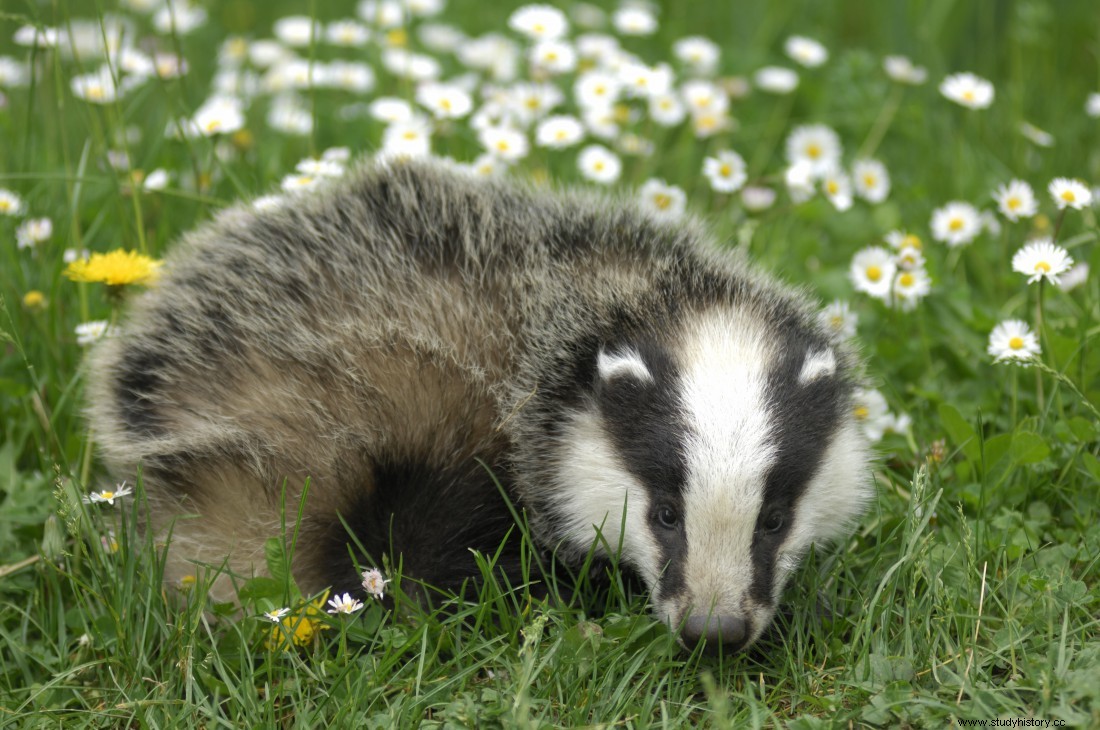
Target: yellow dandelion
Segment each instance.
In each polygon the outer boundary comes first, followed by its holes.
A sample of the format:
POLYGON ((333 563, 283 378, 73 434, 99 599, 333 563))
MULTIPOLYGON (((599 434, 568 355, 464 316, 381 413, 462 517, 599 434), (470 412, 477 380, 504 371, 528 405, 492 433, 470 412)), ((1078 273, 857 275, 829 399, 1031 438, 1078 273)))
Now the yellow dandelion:
POLYGON ((308 646, 320 632, 330 627, 323 620, 324 614, 323 607, 330 594, 326 591, 314 601, 293 611, 280 615, 279 620, 272 628, 269 636, 265 643, 267 648, 273 650, 287 650, 295 646, 308 646))
POLYGON ((37 310, 44 309, 46 305, 46 299, 43 293, 38 290, 30 290, 24 294, 22 301, 25 308, 29 310, 37 310))
POLYGON ((126 251, 119 249, 105 254, 95 253, 86 260, 76 260, 69 264, 64 273, 71 280, 81 282, 100 282, 112 286, 122 286, 132 284, 148 285, 155 282, 161 262, 134 251, 126 251))

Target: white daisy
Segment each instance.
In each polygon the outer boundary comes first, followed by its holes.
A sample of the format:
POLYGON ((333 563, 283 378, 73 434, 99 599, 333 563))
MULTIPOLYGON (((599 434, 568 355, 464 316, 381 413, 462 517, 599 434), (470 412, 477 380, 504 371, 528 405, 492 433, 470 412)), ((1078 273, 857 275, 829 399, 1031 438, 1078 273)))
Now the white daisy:
POLYGON ((30 74, 28 65, 8 56, 0 56, 0 88, 5 88, 9 89, 27 86, 29 82, 30 74))
POLYGON ((814 167, 808 162, 803 160, 789 166, 784 172, 784 179, 791 201, 796 204, 801 204, 811 199, 815 193, 815 180, 814 167))
POLYGON ((638 192, 642 209, 661 219, 668 220, 675 220, 683 214, 686 206, 686 196, 683 190, 675 186, 667 184, 664 180, 651 178, 642 185, 638 192))
POLYGON ((325 67, 325 82, 328 87, 361 94, 371 91, 375 85, 375 75, 373 69, 367 64, 360 62, 334 60, 325 67))
POLYGON ((263 613, 260 618, 276 623, 280 623, 284 618, 290 614, 290 608, 284 607, 271 610, 263 613))
POLYGON ((582 176, 591 181, 603 184, 610 184, 616 182, 620 177, 622 166, 620 159, 611 151, 600 145, 588 145, 582 149, 578 157, 578 167, 582 176))
POLYGON ((535 132, 535 139, 538 146, 556 149, 561 149, 575 145, 583 139, 584 133, 584 127, 577 118, 567 115, 555 115, 546 118, 539 123, 535 132))
POLYGON ((370 40, 370 31, 364 24, 354 19, 340 19, 329 23, 325 29, 325 39, 329 44, 346 47, 362 47, 370 40))
POLYGON ((487 153, 483 153, 463 168, 471 174, 478 177, 491 178, 501 175, 507 169, 507 165, 499 158, 487 153))
POLYGON ((884 164, 877 160, 871 159, 854 161, 852 169, 852 181, 856 195, 874 204, 883 202, 889 195, 891 183, 889 174, 884 164))
POLYGON ((442 68, 439 62, 433 57, 424 54, 411 52, 403 48, 388 48, 383 51, 382 58, 382 64, 390 73, 402 79, 414 82, 428 81, 438 79, 442 72, 442 68))
POLYGON ((24 203, 21 197, 14 192, 6 189, 0 188, 0 215, 14 216, 22 215, 24 208, 24 203))
POLYGON ((617 77, 610 73, 603 71, 588 71, 579 75, 574 85, 574 97, 578 105, 583 108, 611 106, 618 99, 621 89, 621 83, 617 77))
MULTIPOLYGON (((292 174, 286 176, 281 180, 280 185, 281 189, 285 192, 293 194, 299 194, 311 192, 320 186, 323 181, 322 177, 314 175, 302 174, 292 174)), ((253 207, 260 207, 258 205, 263 198, 253 201, 253 207)))
POLYGON ((1059 284, 1059 276, 1067 271, 1074 264, 1073 260, 1065 249, 1054 244, 1051 239, 1041 239, 1030 242, 1017 251, 1012 260, 1012 267, 1014 271, 1028 276, 1028 284, 1044 279, 1054 284, 1059 284))
POLYGON ((359 600, 351 597, 349 593, 345 593, 329 599, 328 604, 331 607, 326 611, 331 614, 351 614, 363 608, 363 603, 359 600))
POLYGON ((186 35, 197 29, 206 23, 208 17, 207 12, 204 8, 193 4, 190 0, 175 0, 166 4, 154 14, 152 20, 154 28, 160 33, 165 35, 172 34, 186 35))
POLYGON ((716 71, 720 56, 720 50, 717 44, 706 38, 699 36, 691 36, 676 41, 673 45, 673 55, 693 73, 704 76, 712 75, 716 71))
POLYGON ((204 136, 210 137, 220 134, 230 134, 239 130, 244 126, 243 103, 235 97, 219 96, 208 99, 195 113, 191 121, 194 129, 204 136))
POLYGON ((853 203, 852 186, 850 179, 840 168, 833 168, 824 174, 821 181, 822 192, 829 201, 837 210, 842 212, 851 208, 853 203))
POLYGON ((1096 118, 1100 118, 1100 93, 1090 93, 1086 100, 1085 111, 1088 116, 1096 118))
POLYGON ((789 135, 786 142, 786 155, 788 162, 793 165, 802 162, 808 163, 815 175, 821 175, 832 169, 839 167, 842 150, 838 135, 834 130, 823 124, 799 125, 789 135))
POLYGON ((1028 122, 1024 121, 1019 124, 1019 130, 1022 135, 1034 144, 1040 147, 1049 148, 1054 146, 1055 140, 1052 134, 1028 122))
POLYGON ((897 273, 893 283, 893 289, 894 303, 903 310, 910 310, 916 307, 920 300, 926 296, 931 291, 931 281, 926 271, 922 268, 907 268, 897 273))
POLYGON ((987 353, 993 357, 995 362, 1002 362, 1008 360, 1026 361, 1035 358, 1042 352, 1035 334, 1031 332, 1027 324, 1020 320, 1007 320, 998 324, 993 330, 990 335, 987 353))
POLYGON ((619 76, 623 84, 623 90, 629 96, 637 98, 651 97, 668 93, 672 89, 673 77, 671 68, 666 64, 661 64, 651 67, 638 62, 630 62, 623 65, 619 70, 619 76))
POLYGON ((118 485, 113 489, 107 489, 91 493, 83 497, 82 500, 85 504, 91 504, 106 503, 113 506, 116 499, 120 499, 131 494, 133 490, 124 481, 118 485))
POLYGON ((49 239, 52 234, 53 229, 52 220, 48 218, 38 218, 36 219, 28 219, 17 228, 16 233, 17 248, 22 249, 30 248, 40 243, 49 239))
POLYGON ((1059 287, 1062 291, 1070 291, 1080 286, 1086 282, 1088 278, 1090 268, 1088 262, 1082 262, 1075 265, 1060 278, 1059 287))
POLYGON ((1092 198, 1091 192, 1087 186, 1079 180, 1066 178, 1056 178, 1048 185, 1048 190, 1060 210, 1068 207, 1080 210, 1090 205, 1092 198))
POLYGON ((919 251, 923 249, 923 243, 919 236, 902 230, 893 230, 884 235, 884 240, 892 247, 900 251, 906 248, 913 248, 919 251))
POLYGON ((345 168, 343 164, 337 160, 327 159, 305 158, 297 163, 295 167, 296 171, 305 175, 309 175, 334 178, 342 176, 345 172, 345 168))
POLYGON ((142 182, 142 189, 148 191, 157 191, 165 189, 170 181, 170 175, 164 168, 156 168, 145 176, 142 182))
POLYGON ((431 145, 431 125, 425 118, 414 116, 407 120, 390 124, 383 133, 381 154, 386 158, 399 157, 397 158, 424 157, 430 155, 431 145))
POLYGON ((801 36, 790 36, 784 44, 784 50, 787 56, 798 63, 809 68, 819 67, 828 60, 828 51, 821 43, 813 39, 801 36))
POLYGON ((522 159, 527 156, 529 148, 528 140, 522 132, 506 126, 485 127, 479 131, 479 140, 484 148, 491 154, 507 162, 512 162, 522 159))
POLYGON ((790 93, 796 89, 799 83, 799 77, 795 71, 781 67, 769 66, 757 70, 753 76, 753 82, 760 89, 769 93, 785 95, 790 93))
POLYGON ((438 119, 459 119, 469 114, 473 106, 472 99, 468 93, 455 85, 432 82, 427 82, 418 87, 416 95, 417 102, 426 108, 438 119))
POLYGON ((856 337, 857 317, 851 310, 847 302, 836 300, 828 305, 819 313, 818 319, 836 343, 856 337))
POLYGON ((944 97, 961 105, 973 109, 983 109, 988 107, 993 103, 995 94, 992 83, 972 73, 964 72, 948 76, 940 83, 939 90, 944 97))
POLYGON ((390 124, 409 121, 413 116, 413 108, 407 101, 393 97, 379 97, 371 102, 369 109, 371 116, 375 119, 390 124))
POLYGON ((377 569, 369 569, 361 573, 363 589, 370 595, 377 599, 383 599, 385 587, 391 580, 386 579, 381 571, 377 569))
POLYGON ((428 22, 420 25, 417 29, 418 36, 422 44, 429 50, 439 54, 456 53, 467 40, 467 36, 459 29, 449 24, 428 22))
POLYGON ((291 95, 275 98, 268 112, 266 119, 267 123, 271 128, 284 133, 303 136, 311 133, 313 128, 313 118, 309 110, 295 97, 291 95))
POLYGON ((1017 179, 999 187, 992 196, 997 203, 1000 211, 1005 217, 1012 221, 1017 221, 1021 218, 1030 218, 1038 212, 1038 204, 1031 186, 1027 182, 1017 179))
POLYGON ((560 40, 542 40, 535 44, 529 51, 528 60, 532 67, 548 74, 556 75, 573 71, 577 65, 577 55, 575 49, 567 42, 560 40))
POLYGON ((528 5, 519 8, 513 12, 508 21, 509 28, 534 40, 556 39, 564 36, 568 29, 568 22, 564 13, 556 8, 546 5, 528 5))
POLYGON ((74 76, 70 79, 70 87, 74 96, 88 102, 98 104, 109 104, 114 102, 119 96, 120 89, 108 66, 102 66, 98 71, 86 74, 74 76))
POLYGON ((521 83, 513 86, 508 93, 507 100, 508 109, 526 124, 540 118, 564 101, 564 95, 555 85, 547 83, 521 83))
POLYGON ((892 55, 883 58, 883 68, 889 78, 896 82, 911 85, 921 85, 927 80, 927 71, 924 67, 916 66, 909 58, 898 55, 892 55))
POLYGON ((715 83, 709 81, 696 79, 685 82, 680 89, 681 94, 693 115, 708 114, 721 114, 727 112, 729 108, 729 97, 726 91, 715 83))
POLYGON ((733 193, 740 189, 747 180, 746 164, 743 158, 736 152, 729 150, 719 151, 714 157, 708 157, 704 159, 703 173, 707 178, 713 190, 723 193, 733 193))
POLYGON ((612 15, 612 24, 621 34, 629 36, 643 36, 652 35, 658 28, 656 17, 647 8, 639 6, 624 6, 615 11, 612 15))
POLYGON ((885 300, 889 298, 890 293, 896 271, 896 264, 890 252, 880 246, 873 246, 862 249, 854 256, 850 268, 850 277, 855 289, 863 292, 874 298, 885 300))
POLYGON ((968 203, 960 201, 952 201, 934 211, 931 220, 931 226, 933 238, 946 243, 952 247, 968 244, 981 232, 981 221, 980 214, 974 206, 968 203))
POLYGON ((774 205, 777 195, 776 191, 770 187, 762 186, 745 186, 741 192, 742 203, 747 211, 754 212, 758 212, 769 209, 774 205))
POLYGON ((886 400, 878 390, 866 388, 857 388, 854 392, 852 398, 852 413, 856 421, 870 440, 875 441, 880 440, 887 423, 892 421, 886 400))
POLYGON ((109 322, 106 320, 98 320, 78 324, 74 329, 76 336, 76 341, 79 346, 87 346, 92 344, 107 334, 109 327, 109 322))
POLYGON ((312 39, 320 40, 323 36, 323 30, 320 23, 307 16, 283 16, 274 22, 273 33, 275 37, 287 46, 299 48, 309 46, 312 39))
POLYGON ((656 123, 662 126, 671 127, 679 124, 686 118, 686 111, 684 105, 677 96, 671 93, 649 97, 649 116, 656 123))
POLYGON ((924 266, 925 259, 921 249, 911 246, 904 246, 896 253, 895 262, 900 270, 915 270, 924 266))
POLYGON ((40 28, 32 25, 22 25, 13 35, 13 40, 17 45, 25 47, 51 48, 57 46, 61 36, 56 28, 44 27, 40 28))

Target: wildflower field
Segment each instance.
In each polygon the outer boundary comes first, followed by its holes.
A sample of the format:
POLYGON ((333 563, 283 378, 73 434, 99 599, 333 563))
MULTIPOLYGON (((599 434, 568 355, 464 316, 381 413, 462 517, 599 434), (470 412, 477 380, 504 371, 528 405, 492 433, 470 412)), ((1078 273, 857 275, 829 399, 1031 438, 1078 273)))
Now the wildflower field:
POLYGON ((1001 720, 1047 727, 1100 727, 1100 282, 1100 18, 1093 0, 696 2, 486 3, 469 0, 44 2, 12 0, 0 16, 0 727, 793 727, 940 727, 1001 720), (237 605, 211 601, 203 578, 163 585, 163 548, 133 528, 143 503, 141 485, 108 481, 82 414, 85 354, 111 327, 133 291, 156 284, 161 259, 177 237, 241 198, 260 206, 290 206, 361 159, 430 156, 475 175, 610 191, 670 220, 700 216, 722 243, 815 295, 838 338, 855 338, 868 366, 856 413, 878 446, 875 503, 849 541, 811 557, 792 581, 775 631, 744 655, 710 657, 684 652, 628 583, 613 577, 553 603, 490 580, 474 601, 431 612, 403 598, 400 571, 366 572, 361 594, 302 596, 288 576, 285 551, 270 543, 267 577, 243 583, 237 605))

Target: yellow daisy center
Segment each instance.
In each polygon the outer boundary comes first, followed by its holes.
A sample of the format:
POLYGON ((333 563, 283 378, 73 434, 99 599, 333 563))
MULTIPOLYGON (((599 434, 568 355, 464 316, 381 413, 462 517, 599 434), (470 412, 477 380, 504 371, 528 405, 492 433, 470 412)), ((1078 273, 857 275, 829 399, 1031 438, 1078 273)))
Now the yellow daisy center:
POLYGON ((1016 210, 1021 206, 1021 202, 1019 198, 1015 197, 1012 197, 1006 200, 1006 207, 1011 210, 1016 210))
POLYGON ((1040 261, 1035 264, 1034 271, 1038 273, 1039 272, 1047 273, 1051 271, 1051 268, 1050 264, 1044 261, 1040 261))
POLYGON ((915 277, 910 273, 906 272, 901 275, 898 280, 899 285, 906 288, 913 286, 915 282, 915 277))
POLYGON ((835 195, 839 192, 839 184, 834 180, 829 180, 826 185, 828 193, 835 195))
POLYGON ((816 143, 812 143, 807 146, 805 151, 807 156, 812 159, 816 159, 821 156, 822 150, 820 146, 816 143))
POLYGON ((962 93, 962 97, 965 101, 972 102, 975 100, 975 93, 971 90, 967 90, 962 93))
POLYGON ((501 152, 507 152, 510 148, 509 143, 505 140, 501 140, 496 143, 496 148, 501 152))
POLYGON ((909 234, 904 237, 903 242, 903 246, 907 246, 912 247, 918 249, 922 249, 922 242, 920 238, 915 235, 909 234))
POLYGON ((602 161, 596 161, 593 165, 593 169, 598 172, 605 170, 605 163, 602 161))
POLYGON ((115 492, 107 490, 109 491, 103 491, 100 495, 102 499, 107 500, 113 499, 115 496, 115 492))
POLYGON ((0 212, 6 212, 11 209, 12 205, 11 201, 4 199, 0 199, 0 212))
POLYGON ((858 420, 866 420, 869 416, 869 407, 862 405, 855 407, 853 413, 854 417, 858 420))
POLYGON ((398 28, 389 31, 386 35, 386 39, 389 45, 394 46, 406 46, 408 39, 407 33, 402 29, 398 28))
POLYGON ((653 199, 655 204, 659 209, 664 210, 670 206, 672 201, 669 195, 662 193, 657 193, 653 199))
POLYGON ((959 218, 952 218, 949 223, 948 226, 951 231, 959 231, 964 227, 964 223, 963 219, 959 218))
POLYGON ((1024 346, 1024 340, 1020 337, 1016 336, 1011 338, 1008 344, 1010 349, 1017 350, 1021 350, 1024 346))
POLYGON ((418 138, 418 133, 411 130, 409 130, 403 133, 403 138, 407 140, 414 140, 418 138))
POLYGON ((1076 196, 1072 190, 1067 189, 1062 192, 1060 196, 1065 202, 1071 203, 1076 201, 1076 196))
POLYGON ((538 97, 528 97, 525 102, 526 107, 531 110, 535 110, 539 109, 540 105, 538 97))
POLYGON ((723 177, 729 177, 732 173, 732 167, 728 164, 722 164, 719 169, 719 174, 723 177))
POLYGON ((877 178, 872 174, 865 174, 863 177, 863 182, 866 187, 870 188, 875 186, 877 182, 877 178))
POLYGON ((876 282, 882 278, 882 271, 880 267, 875 265, 867 266, 865 273, 868 279, 873 282, 876 282))

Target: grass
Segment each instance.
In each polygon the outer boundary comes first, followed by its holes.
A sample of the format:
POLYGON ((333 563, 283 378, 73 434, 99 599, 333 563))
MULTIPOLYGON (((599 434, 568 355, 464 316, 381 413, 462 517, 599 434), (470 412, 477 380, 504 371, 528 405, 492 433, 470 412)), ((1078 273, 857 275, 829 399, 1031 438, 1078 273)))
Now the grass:
MULTIPOLYGON (((300 95, 316 124, 306 136, 273 132, 265 122, 271 95, 261 93, 248 109, 246 131, 224 141, 167 139, 162 131, 207 98, 219 44, 230 32, 268 38, 274 18, 303 10, 300 2, 209 2, 210 21, 190 34, 151 32, 148 17, 124 6, 137 36, 184 55, 191 68, 181 79, 148 81, 111 105, 91 105, 72 96, 68 79, 98 67, 100 59, 18 47, 9 40, 24 22, 66 27, 116 11, 113 5, 59 2, 11 3, 0 12, 0 53, 34 64, 27 87, 0 86, 0 187, 19 192, 31 217, 50 217, 54 235, 28 250, 13 243, 20 218, 0 218, 0 722, 15 727, 160 727, 487 726, 941 727, 973 720, 1033 718, 1072 727, 1100 727, 1100 421, 1100 284, 1095 275, 1071 292, 1030 285, 1010 268, 1011 255, 1031 234, 1051 234, 1059 218, 1044 188, 1062 174, 1100 183, 1099 121, 1084 114, 1085 95, 1100 90, 1100 45, 1092 2, 780 2, 741 7, 718 2, 664 7, 657 35, 622 42, 649 62, 668 59, 671 41, 688 34, 704 34, 722 43, 722 75, 747 74, 765 64, 784 64, 782 40, 796 32, 820 39, 832 53, 825 67, 800 70, 801 86, 792 96, 752 95, 733 104, 737 128, 709 140, 639 121, 632 131, 654 140, 655 155, 624 158, 624 191, 656 176, 680 186, 718 234, 788 280, 805 284, 823 300, 850 300, 871 376, 894 410, 912 416, 911 431, 882 440, 877 500, 855 535, 836 550, 813 556, 790 583, 786 614, 756 652, 716 658, 684 654, 620 575, 582 584, 572 599, 547 603, 523 587, 487 582, 476 600, 430 612, 405 599, 396 573, 392 609, 372 601, 353 619, 303 613, 286 630, 317 620, 315 641, 288 647, 258 615, 277 606, 302 605, 279 549, 268 551, 272 577, 241 585, 243 612, 207 601, 202 581, 180 592, 159 579, 163 549, 134 531, 142 490, 112 507, 82 504, 81 496, 104 483, 81 412, 84 350, 74 342, 77 323, 113 317, 118 303, 95 286, 62 277, 64 249, 137 249, 159 258, 179 235, 241 196, 270 192, 301 158, 341 144, 367 155, 379 146, 384 125, 340 110, 383 93, 411 98, 412 87, 381 72, 379 49, 303 48, 302 56, 364 59, 379 72, 372 95, 318 89, 300 95), (734 197, 713 193, 700 173, 704 156, 730 146, 746 157, 752 178, 782 188, 783 142, 794 125, 828 123, 843 140, 848 163, 859 149, 884 161, 894 182, 888 201, 839 212, 820 197, 749 215, 734 197), (922 237, 934 291, 912 311, 900 311, 852 291, 847 271, 853 254, 898 227, 922 237), (1014 177, 1033 183, 1042 214, 952 250, 929 239, 930 213, 952 199, 992 209, 990 191, 1014 177), (1035 321, 1042 296, 1041 367, 994 365, 984 349, 992 326, 1009 317, 1035 321), (947 73, 973 70, 995 84, 993 108, 975 112, 949 103, 934 88, 947 73), (929 69, 929 83, 912 89, 891 84, 879 69, 882 54, 905 53, 929 69), (135 190, 127 173, 108 165, 108 150, 126 151, 132 169, 170 171, 172 182, 161 192, 135 190), (1054 147, 1039 147, 1018 132, 1024 120, 1053 134, 1054 147)), ((1075 259, 1100 270, 1096 207, 1066 214, 1057 237, 1075 259)), ((573 153, 535 148, 509 175, 578 183, 573 153)), ((471 32, 506 31, 506 10, 455 0, 441 17, 471 32)), ((468 161, 480 152, 475 133, 462 122, 437 135, 435 151, 468 161)), ((324 21, 354 13, 353 4, 310 3, 324 21)), ((446 78, 460 71, 454 58, 442 53, 446 78)))

